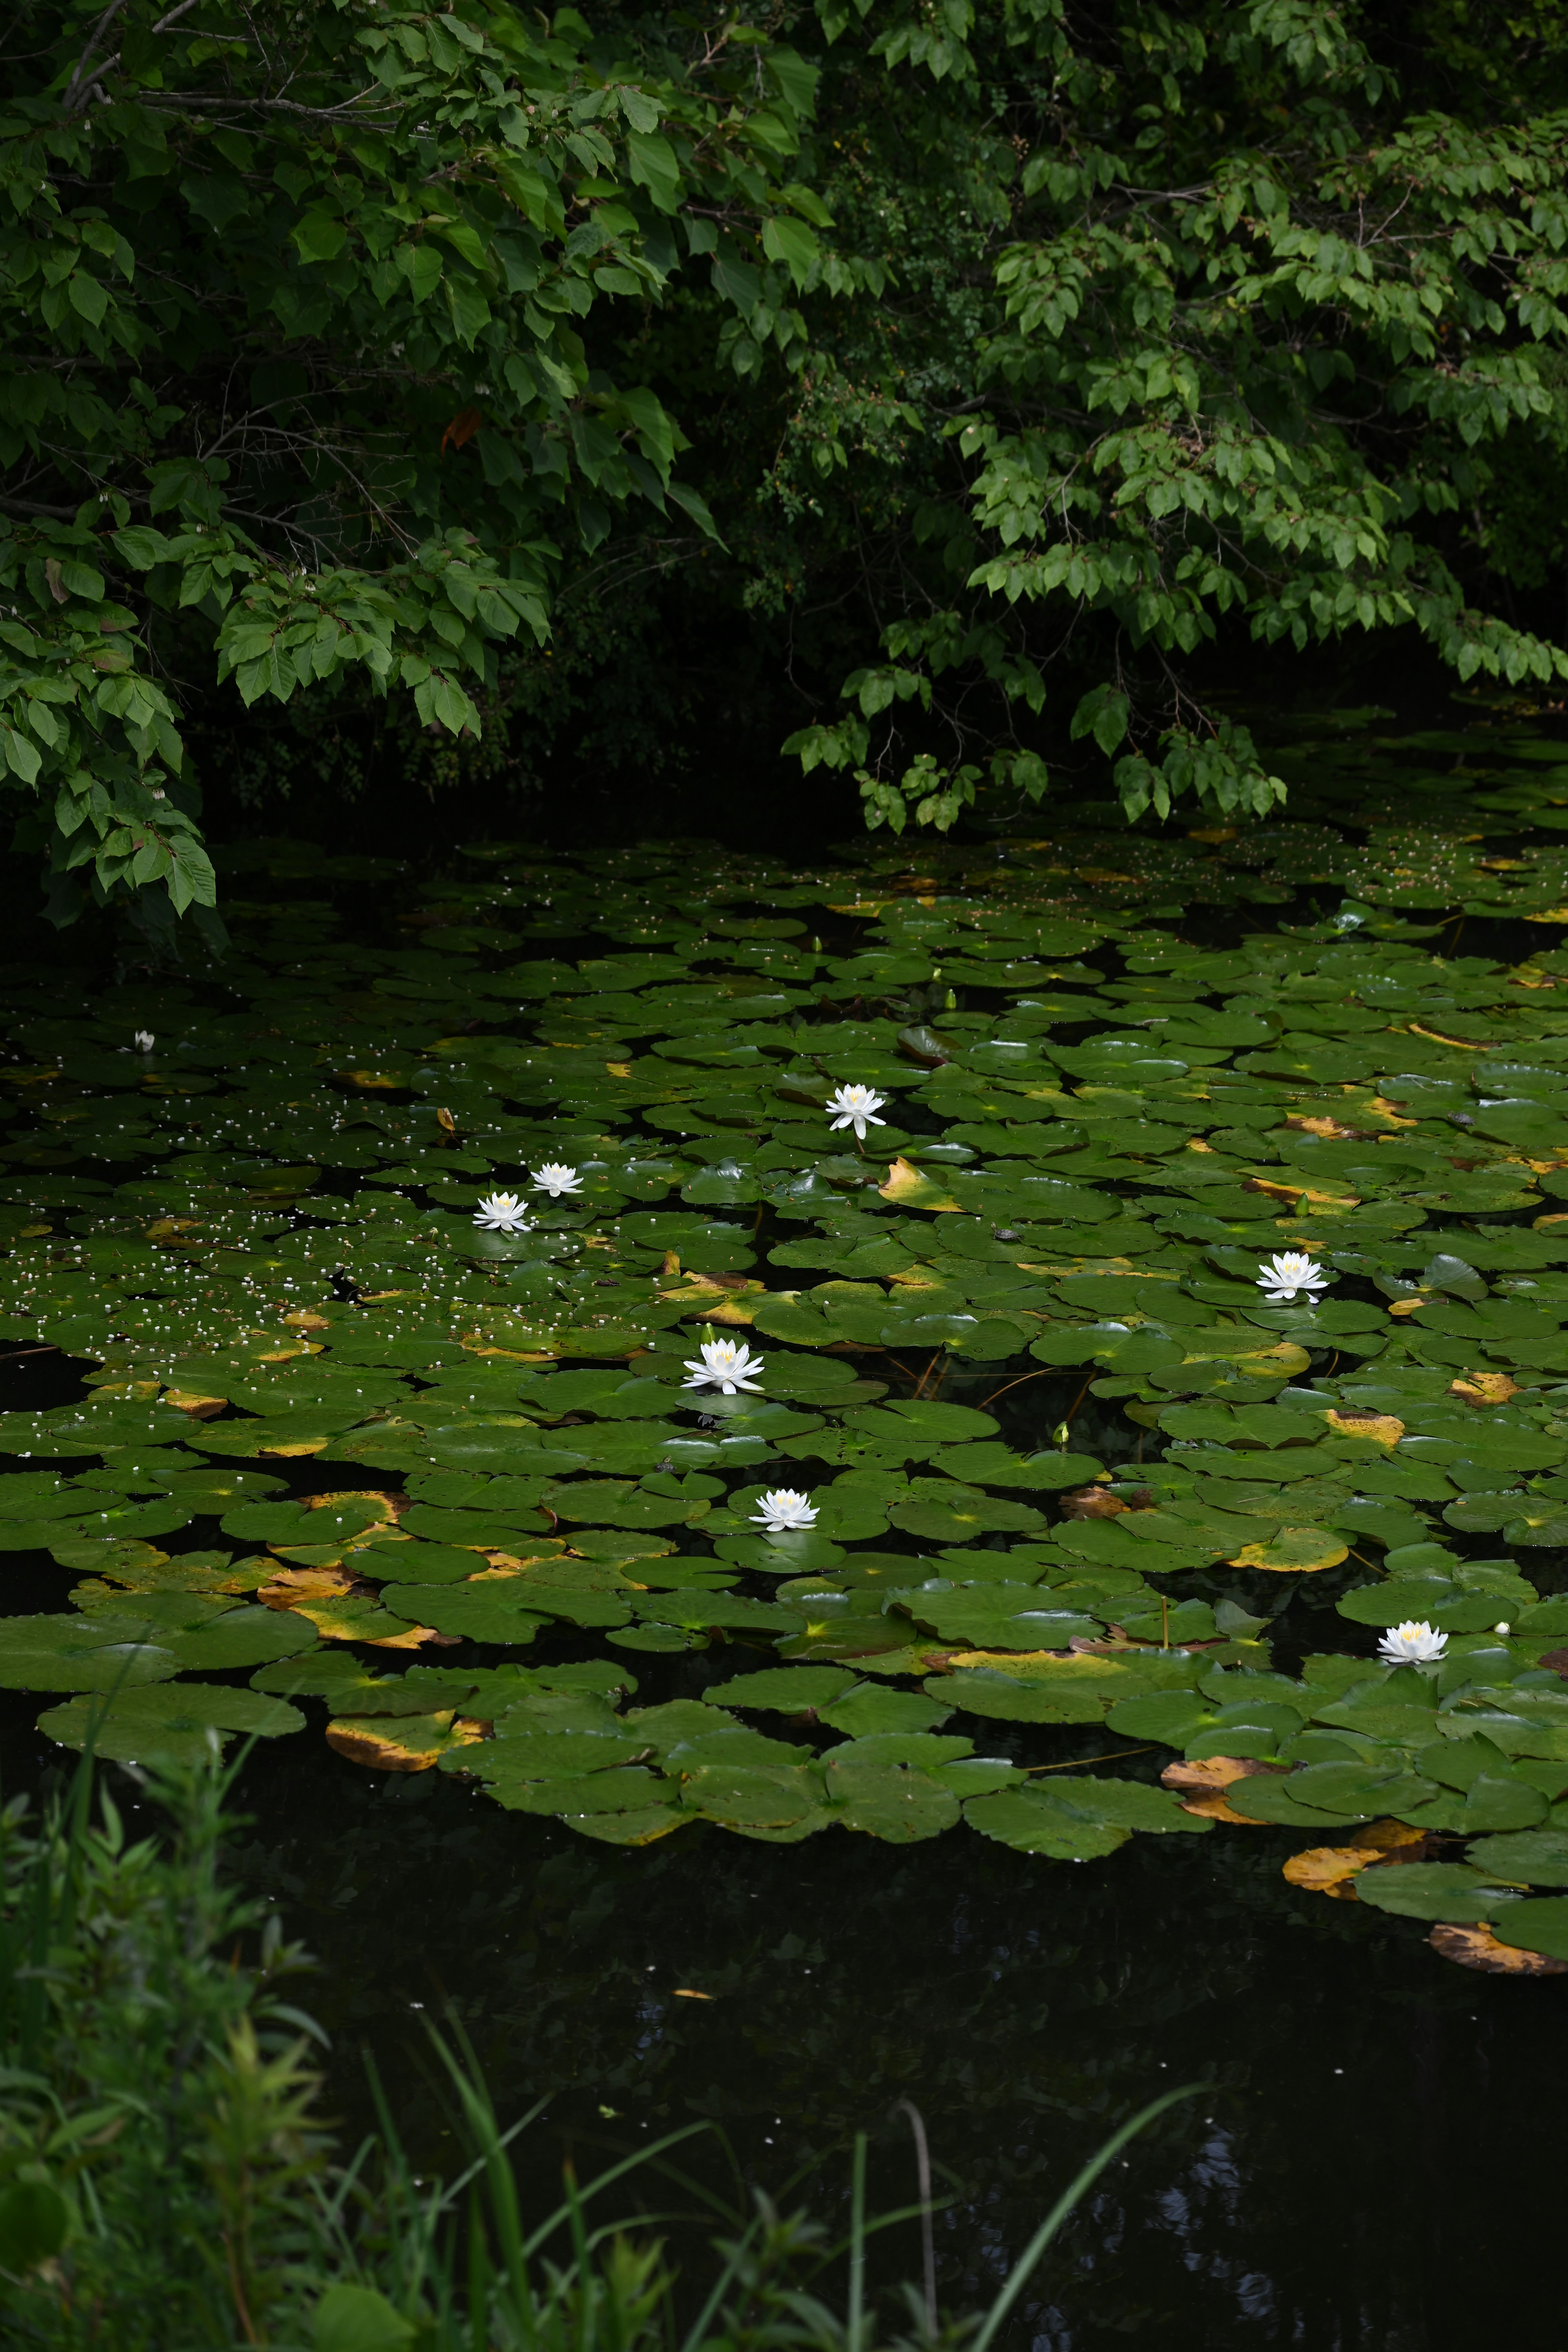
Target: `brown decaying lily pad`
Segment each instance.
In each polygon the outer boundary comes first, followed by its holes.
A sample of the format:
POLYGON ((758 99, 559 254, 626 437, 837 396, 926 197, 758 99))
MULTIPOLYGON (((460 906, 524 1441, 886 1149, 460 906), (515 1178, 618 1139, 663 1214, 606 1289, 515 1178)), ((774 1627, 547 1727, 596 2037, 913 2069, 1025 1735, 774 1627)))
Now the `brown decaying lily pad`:
POLYGON ((1519 1385, 1507 1373, 1500 1372, 1467 1373, 1450 1383, 1450 1393, 1477 1405, 1497 1405, 1505 1403, 1519 1391, 1519 1385))
POLYGON ((1268 1764, 1261 1759, 1215 1755, 1205 1758, 1175 1761, 1164 1768, 1161 1775, 1163 1785, 1204 1795, 1220 1790, 1239 1778, 1271 1773, 1278 1775, 1284 1768, 1268 1764))
POLYGON ((1489 1927, 1439 1923, 1431 1928, 1427 1940, 1443 1958, 1479 1971, 1531 1977, 1568 1973, 1568 1963, 1547 1955, 1500 1943, 1489 1927))
POLYGON ((1261 1774, 1279 1775, 1281 1769, 1258 1759, 1214 1756, 1199 1759, 1179 1760, 1166 1767, 1160 1776, 1164 1786, 1191 1792, 1184 1801, 1183 1810, 1198 1817, 1241 1826, 1260 1826, 1229 1806, 1222 1791, 1239 1778, 1261 1774))
POLYGON ((1341 1847, 1321 1846, 1302 1850, 1286 1859, 1281 1874, 1291 1885, 1341 1900, 1356 1900, 1354 1880, 1363 1869, 1423 1859, 1429 1844, 1423 1832, 1387 1817, 1358 1832, 1356 1843, 1341 1847))

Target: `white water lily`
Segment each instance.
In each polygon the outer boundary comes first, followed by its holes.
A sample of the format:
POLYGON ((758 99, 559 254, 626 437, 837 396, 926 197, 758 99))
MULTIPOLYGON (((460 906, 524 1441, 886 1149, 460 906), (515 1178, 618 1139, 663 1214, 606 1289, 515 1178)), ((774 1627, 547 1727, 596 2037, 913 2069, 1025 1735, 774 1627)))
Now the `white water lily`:
POLYGON ((1268 1304, 1286 1304, 1293 1302, 1303 1291, 1314 1305, 1320 1293, 1328 1287, 1333 1277, 1323 1273, 1318 1264, 1303 1252, 1288 1252, 1276 1255, 1271 1261, 1260 1262, 1258 1286, 1266 1292, 1268 1304))
POLYGON ((863 1140, 868 1126, 884 1126, 888 1123, 873 1115, 883 1108, 887 1099, 864 1085, 840 1085, 829 1097, 826 1108, 829 1112, 839 1114, 832 1118, 831 1128, 835 1131, 852 1126, 858 1140, 863 1140))
POLYGON ((760 1394, 755 1375, 762 1370, 762 1360, 750 1352, 749 1345, 726 1339, 700 1342, 700 1360, 685 1360, 685 1369, 694 1376, 682 1384, 689 1389, 717 1387, 727 1396, 741 1391, 760 1394))
POLYGON ((761 1496, 759 1508, 752 1517, 770 1534, 810 1530, 817 1517, 817 1509, 804 1493, 788 1489, 773 1489, 761 1496))
POLYGON ((1494 1625, 1493 1630, 1494 1633, 1502 1636, 1507 1636, 1510 1633, 1511 1628, 1510 1621, 1500 1621, 1494 1625))
POLYGON ((584 1181, 574 1166, 563 1163, 545 1162, 535 1170, 533 1179, 534 1188, 547 1192, 552 1200, 580 1192, 584 1181))
POLYGON ((153 1051, 155 1041, 154 1033, 148 1030, 140 1029, 133 1033, 132 1050, 144 1055, 149 1055, 153 1051))
POLYGON ((1378 1655, 1384 1662, 1395 1664, 1432 1663, 1443 1658, 1448 1635, 1436 1630, 1424 1621, 1406 1621, 1385 1631, 1380 1643, 1378 1655))
POLYGON ((519 1196, 509 1192, 499 1192, 481 1198, 473 1221, 480 1229, 509 1234, 521 1234, 530 1229, 522 1201, 519 1196))

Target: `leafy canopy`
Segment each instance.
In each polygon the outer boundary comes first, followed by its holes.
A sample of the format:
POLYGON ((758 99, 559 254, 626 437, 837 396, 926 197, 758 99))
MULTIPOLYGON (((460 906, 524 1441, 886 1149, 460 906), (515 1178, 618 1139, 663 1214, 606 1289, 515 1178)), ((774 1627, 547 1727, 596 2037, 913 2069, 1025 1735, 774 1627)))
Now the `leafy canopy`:
POLYGON ((478 732, 475 688, 494 679, 497 648, 520 634, 542 643, 563 551, 595 548, 628 502, 711 536, 704 498, 673 473, 684 440, 654 390, 591 363, 584 329, 605 305, 659 301, 673 277, 699 267, 723 299, 745 299, 768 255, 797 271, 812 264, 819 205, 788 178, 816 76, 796 54, 743 26, 724 26, 655 72, 565 8, 549 24, 483 0, 438 14, 389 0, 268 0, 242 13, 218 0, 40 3, 14 16, 0 139, 0 772, 34 803, 31 836, 49 851, 57 915, 121 887, 163 882, 175 911, 215 898, 181 750, 180 700, 231 678, 246 705, 365 671, 380 690, 410 692, 422 725, 478 732))
POLYGON ((1092 10, 1053 0, 913 8, 900 0, 818 0, 828 48, 823 127, 854 136, 858 204, 829 184, 836 215, 890 218, 905 239, 889 306, 839 306, 800 370, 813 395, 795 425, 797 469, 837 484, 849 453, 886 482, 882 511, 864 497, 852 531, 880 643, 842 686, 847 710, 794 737, 801 760, 854 771, 871 822, 950 824, 985 772, 1038 797, 1046 774, 1026 743, 1053 664, 1083 685, 1069 730, 1105 752, 1130 816, 1192 793, 1219 811, 1264 814, 1285 796, 1242 728, 1203 708, 1189 666, 1229 614, 1258 642, 1304 646, 1359 631, 1412 625, 1461 679, 1549 680, 1568 675, 1568 654, 1488 608, 1477 593, 1483 563, 1507 571, 1499 526, 1518 474, 1559 425, 1568 253, 1568 112, 1539 107, 1545 80, 1531 11, 1416 9, 1395 52, 1384 11, 1283 0, 1163 9, 1134 0, 1092 10), (871 394, 897 387, 912 431, 878 448, 860 421, 871 394), (1477 35, 1490 30, 1484 121, 1470 119, 1477 35))
POLYGON ((1303 0, 1081 8, 1068 0, 823 0, 787 26, 563 9, 548 22, 484 0, 428 13, 397 0, 267 0, 259 7, 37 0, 12 12, 1 132, 0 769, 49 866, 56 919, 119 889, 162 883, 168 911, 213 902, 181 717, 232 684, 243 707, 367 688, 410 704, 410 725, 461 747, 543 661, 565 589, 599 571, 669 668, 680 656, 662 582, 682 575, 686 635, 739 610, 809 706, 787 749, 858 780, 868 824, 951 825, 981 789, 1040 798, 1046 719, 1104 755, 1128 814, 1164 816, 1184 793, 1224 814, 1268 813, 1284 795, 1244 726, 1203 690, 1205 652, 1222 635, 1301 648, 1360 631, 1413 628, 1458 676, 1544 681, 1568 675, 1568 654, 1494 604, 1559 560, 1568 434, 1566 111, 1542 10, 1427 0, 1403 16, 1303 0))

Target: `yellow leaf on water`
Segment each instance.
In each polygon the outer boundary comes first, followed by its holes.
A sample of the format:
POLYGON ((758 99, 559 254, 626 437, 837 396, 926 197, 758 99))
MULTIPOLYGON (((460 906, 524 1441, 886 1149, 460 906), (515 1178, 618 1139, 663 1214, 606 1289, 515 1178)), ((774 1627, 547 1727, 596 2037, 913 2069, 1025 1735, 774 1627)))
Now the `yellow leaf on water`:
POLYGON ((900 1206, 919 1208, 935 1212, 961 1212, 963 1204, 901 1155, 890 1163, 887 1181, 879 1189, 880 1197, 900 1206))
POLYGON ((1348 1557, 1349 1545, 1321 1528, 1281 1528, 1271 1539, 1247 1545, 1227 1561, 1228 1565, 1282 1572, 1313 1572, 1338 1565, 1348 1557))
POLYGON ((1328 1426, 1344 1435, 1368 1438, 1391 1450, 1404 1436, 1406 1425, 1394 1415, 1368 1412, 1342 1412, 1331 1407, 1326 1416, 1328 1426))
POLYGON ((1449 1392, 1477 1405, 1500 1405, 1508 1402, 1519 1391, 1519 1385, 1506 1373, 1500 1372, 1467 1373, 1450 1382, 1449 1392))
POLYGON ((406 1624, 373 1599, 352 1591, 339 1596, 331 1593, 300 1599, 290 1603, 294 1612, 310 1622, 323 1639, 353 1642, 383 1648, 410 1650, 428 1645, 452 1646, 454 1637, 442 1636, 430 1628, 406 1624))
POLYGON ((1353 1881, 1362 1870, 1379 1860, 1378 1849, 1369 1846, 1323 1847, 1306 1849, 1289 1857, 1282 1866, 1282 1875, 1293 1885, 1340 1899, 1354 1899, 1353 1881))
POLYGON ((1212 1820, 1232 1825, 1256 1827, 1263 1825, 1237 1811, 1228 1803, 1222 1790, 1206 1795, 1197 1795, 1183 1801, 1182 1810, 1199 1818, 1212 1820))
POLYGON ((1272 1767, 1260 1759, 1217 1756, 1179 1760, 1165 1767, 1160 1777, 1163 1785, 1198 1794, 1215 1793, 1241 1778, 1279 1771, 1284 1768, 1272 1767))
POLYGON ((408 1773, 430 1769, 448 1749, 475 1743, 482 1735, 479 1725, 447 1710, 422 1717, 397 1717, 337 1718, 326 1728, 327 1744, 349 1760, 371 1769, 408 1773))
POLYGON ((1385 1856, 1398 1853, 1405 1859, 1415 1858, 1404 1850, 1426 1845, 1426 1833, 1405 1822, 1388 1817, 1384 1817, 1356 1830, 1357 1842, 1362 1845, 1371 1847, 1385 1856))
POLYGON ((344 1595, 353 1589, 353 1580, 337 1566, 305 1567, 276 1569, 257 1591, 257 1599, 265 1606, 279 1610, 292 1610, 302 1600, 322 1600, 344 1595))

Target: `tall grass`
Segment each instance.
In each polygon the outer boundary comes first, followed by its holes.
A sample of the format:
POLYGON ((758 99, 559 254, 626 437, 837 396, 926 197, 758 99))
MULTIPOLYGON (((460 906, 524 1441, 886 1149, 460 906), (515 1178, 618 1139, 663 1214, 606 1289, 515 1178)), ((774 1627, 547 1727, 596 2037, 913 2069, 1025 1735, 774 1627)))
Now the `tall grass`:
POLYGON ((133 1840, 88 1755, 67 1794, 36 1813, 16 1801, 0 1811, 0 2340, 51 2352, 216 2352, 247 2345, 283 2352, 866 2352, 988 2351, 1065 2217, 1129 2139, 1191 2090, 1172 2091, 1131 2119, 1064 2189, 986 2315, 943 2321, 937 2305, 924 2125, 910 2107, 921 2160, 921 2205, 868 2220, 865 2136, 852 2148, 849 2235, 836 2243, 818 2221, 754 2193, 749 2211, 734 2211, 687 2173, 676 2152, 708 2125, 674 2132, 580 2185, 569 2167, 559 2204, 539 2216, 521 2210, 510 2150, 543 2104, 503 2128, 460 2028, 431 2035, 465 2153, 455 2177, 432 2184, 415 2175, 381 2084, 372 2075, 378 2128, 348 2156, 338 2149, 319 2116, 321 2030, 285 1996, 305 1957, 226 1883, 219 1865, 230 1777, 213 1767, 145 1784, 169 1823, 165 1834, 133 1840), (634 2175, 697 2201, 715 2231, 694 2316, 680 2324, 673 2265, 647 2215, 604 2220, 610 2193, 634 2175), (920 2212, 925 2224, 925 2278, 891 2326, 867 2303, 866 2249, 873 2232, 920 2212))

